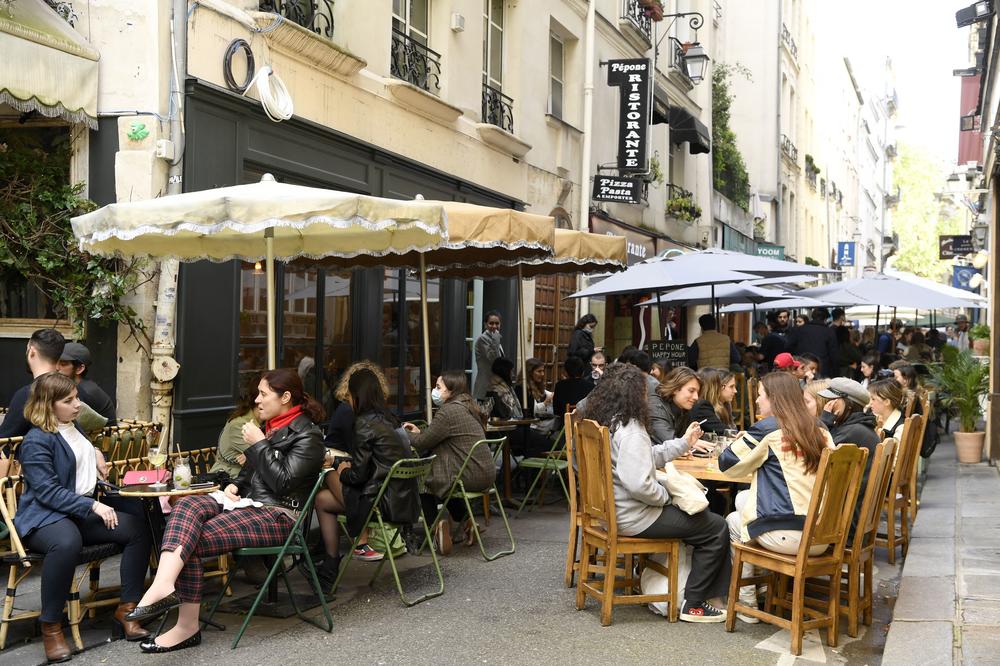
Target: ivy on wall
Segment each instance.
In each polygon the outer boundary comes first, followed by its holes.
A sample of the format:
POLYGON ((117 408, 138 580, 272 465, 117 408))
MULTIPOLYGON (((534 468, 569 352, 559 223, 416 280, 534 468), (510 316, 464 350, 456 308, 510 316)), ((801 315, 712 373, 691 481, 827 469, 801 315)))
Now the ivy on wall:
POLYGON ((731 109, 733 98, 730 88, 730 79, 734 72, 750 79, 750 71, 743 66, 718 63, 713 67, 712 88, 712 128, 714 188, 738 205, 744 211, 749 211, 750 193, 750 183, 746 165, 737 145, 735 132, 730 128, 731 109))
POLYGON ((71 228, 71 218, 94 209, 96 204, 82 196, 83 184, 69 183, 69 168, 71 153, 69 132, 63 128, 38 130, 26 129, 0 130, 0 277, 9 282, 26 281, 48 298, 57 317, 73 322, 77 335, 82 335, 85 321, 115 322, 125 325, 141 347, 148 348, 149 340, 144 323, 132 308, 122 303, 122 299, 152 277, 139 270, 139 261, 92 256, 80 250, 71 228))

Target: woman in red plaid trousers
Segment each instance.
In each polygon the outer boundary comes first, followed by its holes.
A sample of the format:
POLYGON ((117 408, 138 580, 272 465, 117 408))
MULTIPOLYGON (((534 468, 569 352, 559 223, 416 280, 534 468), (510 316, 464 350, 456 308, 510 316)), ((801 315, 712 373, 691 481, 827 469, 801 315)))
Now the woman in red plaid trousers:
POLYGON ((244 547, 278 546, 287 539, 300 506, 306 502, 323 465, 325 450, 320 429, 315 423, 323 420, 322 407, 304 391, 300 377, 294 369, 277 369, 265 373, 260 382, 256 401, 258 417, 265 426, 264 433, 252 422, 243 425, 244 440, 253 444, 245 450, 246 462, 238 478, 224 489, 226 499, 237 503, 243 498, 253 501, 252 505, 226 510, 219 500, 209 495, 184 497, 175 505, 166 528, 156 578, 128 619, 144 621, 180 606, 178 621, 170 630, 141 644, 142 652, 162 653, 200 645, 199 613, 203 581, 202 558, 215 556, 244 547))

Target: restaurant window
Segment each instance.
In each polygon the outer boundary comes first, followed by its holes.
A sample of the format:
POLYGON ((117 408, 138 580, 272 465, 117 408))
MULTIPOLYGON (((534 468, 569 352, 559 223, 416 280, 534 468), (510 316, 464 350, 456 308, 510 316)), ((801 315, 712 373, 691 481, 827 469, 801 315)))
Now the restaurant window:
MULTIPOLYGON (((381 364, 385 372, 389 388, 388 402, 391 409, 403 416, 420 413, 424 406, 423 351, 424 340, 422 332, 419 275, 413 271, 390 269, 385 271, 382 314, 382 353, 381 364)), ((441 371, 441 305, 439 280, 428 280, 428 333, 431 343, 430 350, 431 372, 433 377, 441 371)))
POLYGON ((267 368, 266 289, 266 278, 262 263, 241 262, 239 331, 240 339, 238 372, 239 387, 244 388, 267 368))
POLYGON ((562 40, 554 34, 550 34, 550 79, 549 102, 549 113, 560 120, 563 116, 564 68, 564 45, 562 40))
POLYGON ((340 273, 326 272, 324 276, 324 293, 322 307, 323 369, 322 378, 322 402, 329 416, 334 405, 333 394, 340 377, 352 361, 352 330, 350 312, 350 294, 351 278, 349 272, 340 273))
POLYGON ((283 289, 281 327, 281 344, 278 366, 296 369, 306 391, 315 396, 320 392, 320 383, 321 368, 317 368, 316 356, 317 328, 317 283, 318 271, 314 269, 292 268, 286 266, 283 271, 283 289))

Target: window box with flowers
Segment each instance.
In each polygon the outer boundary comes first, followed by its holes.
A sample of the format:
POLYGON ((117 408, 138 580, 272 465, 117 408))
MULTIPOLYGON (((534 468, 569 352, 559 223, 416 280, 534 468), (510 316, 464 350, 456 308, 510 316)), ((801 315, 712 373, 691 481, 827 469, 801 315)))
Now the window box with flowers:
POLYGON ((685 222, 690 223, 694 222, 700 219, 702 214, 702 208, 694 202, 691 197, 685 196, 676 196, 667 200, 665 204, 665 214, 669 217, 685 222))
POLYGON ((662 21, 664 16, 664 8, 662 0, 638 0, 640 6, 648 18, 656 22, 662 21))

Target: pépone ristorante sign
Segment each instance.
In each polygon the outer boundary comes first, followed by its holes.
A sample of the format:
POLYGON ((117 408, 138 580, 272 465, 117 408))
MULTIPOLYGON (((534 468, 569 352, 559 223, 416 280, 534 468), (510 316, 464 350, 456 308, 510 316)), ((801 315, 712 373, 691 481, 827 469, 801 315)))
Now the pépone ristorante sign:
POLYGON ((608 85, 619 87, 619 102, 620 108, 618 150, 618 168, 621 174, 648 172, 648 137, 650 110, 650 76, 652 69, 649 59, 608 60, 608 85))

